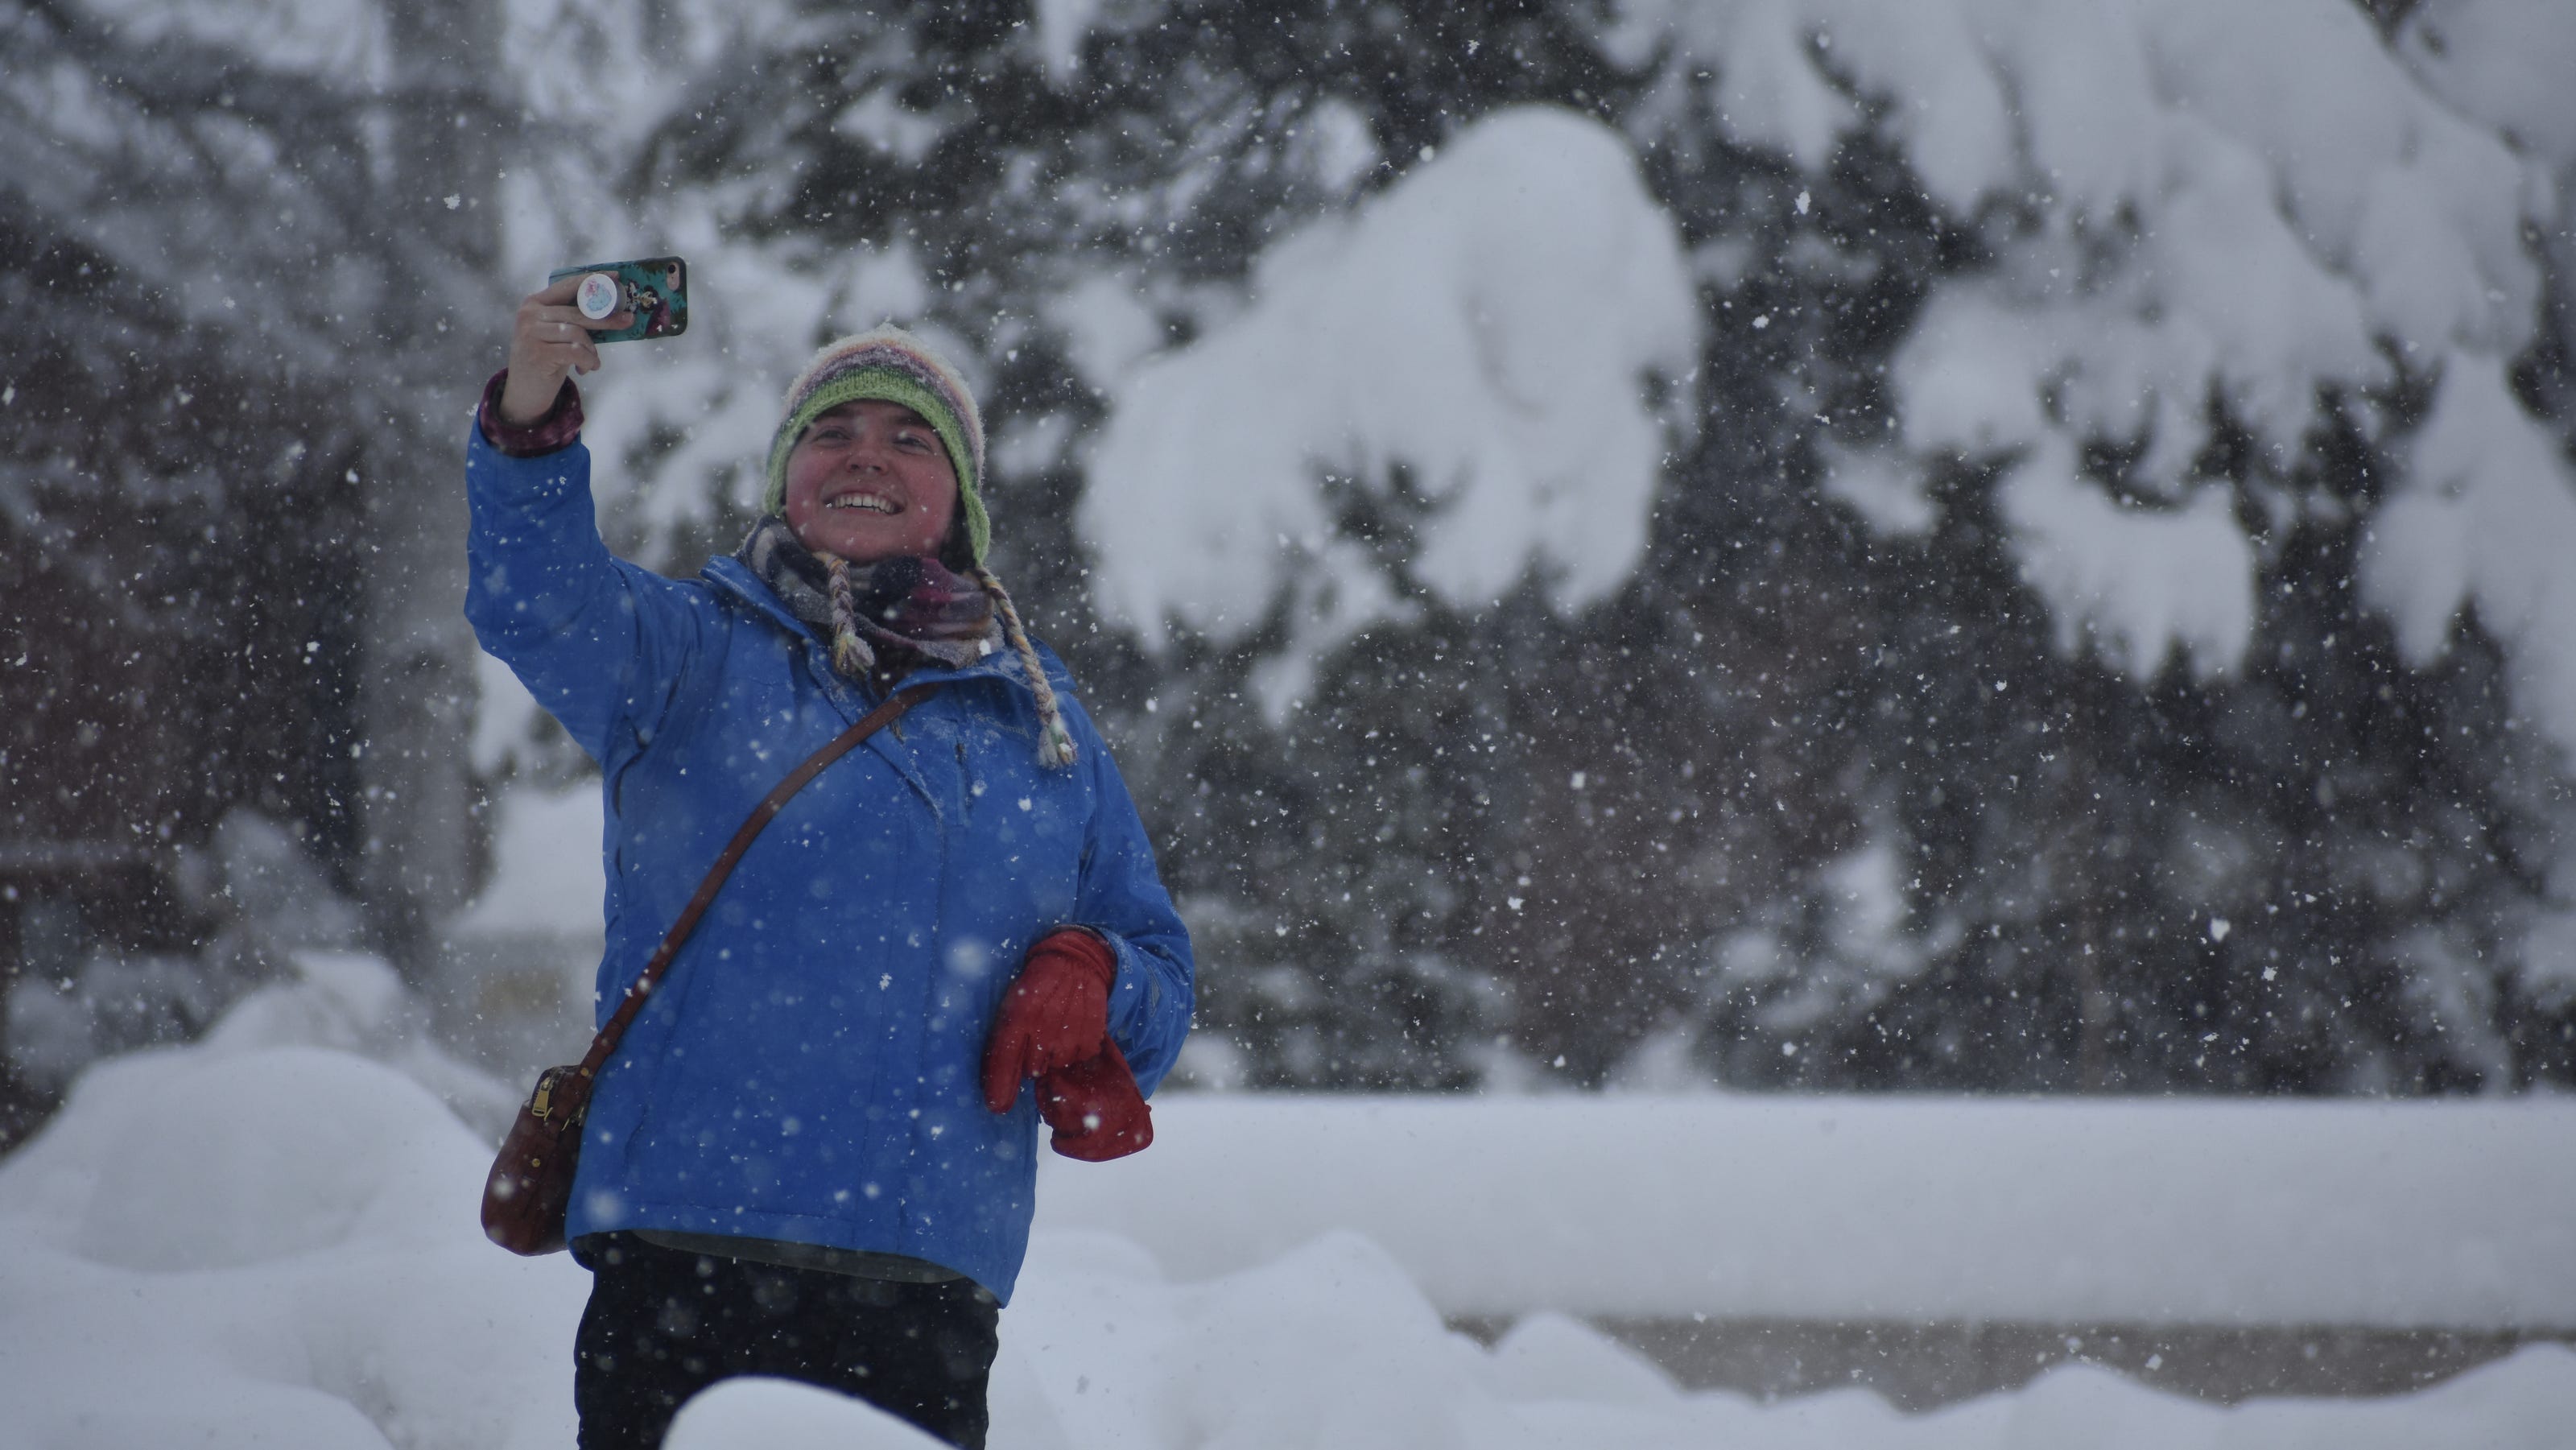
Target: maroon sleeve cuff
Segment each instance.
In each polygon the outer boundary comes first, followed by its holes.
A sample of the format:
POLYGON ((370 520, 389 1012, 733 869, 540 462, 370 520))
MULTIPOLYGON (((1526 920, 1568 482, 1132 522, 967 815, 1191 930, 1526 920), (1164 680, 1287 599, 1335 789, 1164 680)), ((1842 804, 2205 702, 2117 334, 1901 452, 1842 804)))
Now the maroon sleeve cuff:
POLYGON ((478 423, 485 440, 504 455, 524 457, 551 453, 578 441, 584 419, 577 388, 568 376, 548 411, 532 423, 521 425, 505 422, 500 415, 500 402, 507 379, 506 368, 488 380, 478 411, 478 423))

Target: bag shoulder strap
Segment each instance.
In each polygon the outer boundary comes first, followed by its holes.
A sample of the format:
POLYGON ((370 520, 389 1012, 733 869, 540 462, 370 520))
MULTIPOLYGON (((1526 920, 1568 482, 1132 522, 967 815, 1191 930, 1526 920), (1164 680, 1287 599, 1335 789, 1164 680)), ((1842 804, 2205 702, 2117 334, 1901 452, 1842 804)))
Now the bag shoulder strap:
POLYGON ((627 990, 616 1011, 598 1032, 587 1055, 558 1090, 562 1110, 578 1115, 585 1106, 594 1079, 755 838, 789 801, 829 766, 942 687, 937 682, 899 690, 815 752, 778 783, 750 813, 712 865, 645 967, 627 990))

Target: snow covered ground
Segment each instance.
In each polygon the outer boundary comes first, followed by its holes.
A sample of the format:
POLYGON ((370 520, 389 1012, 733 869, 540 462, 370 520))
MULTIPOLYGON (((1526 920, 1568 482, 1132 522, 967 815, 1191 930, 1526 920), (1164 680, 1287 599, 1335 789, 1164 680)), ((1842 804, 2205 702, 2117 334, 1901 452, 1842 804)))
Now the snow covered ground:
POLYGON ((2576 1101, 2304 1102, 1739 1096, 1538 1098, 1206 1096, 1158 1103, 1156 1149, 1113 1173, 1049 1161, 1041 1223, 1110 1233, 1150 1246, 1165 1270, 1190 1280, 1249 1271, 1333 1230, 1355 1230, 1379 1246, 1449 1316, 1506 1317, 1544 1308, 1587 1316, 2150 1325, 2331 1325, 2399 1328, 2576 1330, 2576 1101))
MULTIPOLYGON (((2565 1225, 2575 1113, 2563 1104, 2297 1108, 2136 1105, 2055 1129, 2045 1105, 1557 1099, 1466 1102, 1168 1101, 1158 1148, 1130 1165, 1051 1172, 1049 1217, 1005 1325, 994 1390, 996 1447, 1618 1446, 1879 1447, 2564 1446, 2576 1415, 2576 1352, 2540 1345, 2413 1396, 2375 1400, 2261 1400, 2226 1409, 2164 1395, 2090 1365, 2055 1369, 2022 1389, 1912 1416, 1861 1390, 1776 1401, 1678 1390, 1651 1365, 1560 1312, 1531 1313, 1490 1350, 1444 1327, 1460 1305, 1700 1302, 1703 1265, 1742 1264, 1730 1310, 1776 1295, 1899 1313, 1995 1279, 1993 1308, 2058 1302, 2179 1314, 2325 1312, 2376 1323, 2546 1324, 2575 1304, 2576 1248, 2565 1225), (1730 1152, 1696 1135, 1726 1124, 1730 1152)), ((99 1063, 46 1133, 0 1164, 0 1392, 11 1447, 537 1447, 570 1443, 569 1343, 587 1281, 566 1258, 518 1261, 481 1241, 473 1207, 490 1150, 456 1115, 488 1116, 498 1089, 431 1050, 389 1038, 390 975, 362 958, 335 957, 242 1002, 206 1042, 99 1063)), ((799 1386, 742 1382, 700 1399, 673 1434, 679 1448, 927 1445, 872 1411, 799 1386)))

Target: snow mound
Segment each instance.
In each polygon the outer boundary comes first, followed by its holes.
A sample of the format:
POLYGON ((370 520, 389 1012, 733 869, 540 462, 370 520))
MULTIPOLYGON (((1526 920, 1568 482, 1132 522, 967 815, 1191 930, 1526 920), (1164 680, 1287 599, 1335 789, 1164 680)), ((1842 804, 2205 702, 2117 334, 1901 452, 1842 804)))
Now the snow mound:
POLYGON ((604 832, 601 788, 597 780, 585 780, 560 791, 514 786, 501 794, 493 834, 493 868, 488 886, 448 927, 454 933, 467 936, 534 932, 593 939, 603 932, 601 904, 606 888, 602 846, 604 832))
POLYGON ((1620 1404, 1658 1404, 1673 1401, 1678 1391, 1662 1370, 1633 1351, 1579 1321, 1553 1311, 1541 1311, 1524 1317, 1495 1344, 1488 1379, 1497 1394, 1522 1401, 1567 1400, 1620 1404))
POLYGON ((293 1047, 209 1062, 186 1075, 186 1092, 163 1095, 142 1111, 129 1101, 116 1124, 93 1142, 92 1188, 70 1248, 94 1262, 138 1269, 173 1270, 229 1267, 308 1253, 344 1244, 363 1216, 384 1216, 386 1230, 404 1231, 403 1217, 437 1201, 438 1174, 471 1162, 438 1150, 452 1144, 458 1125, 437 1101, 415 1084, 344 1053, 293 1047), (301 1131, 282 1135, 277 1126, 302 1119, 301 1131))
POLYGON ((1042 1168, 1039 1223, 1148 1244, 1170 1273, 1198 1279, 1248 1271, 1327 1233, 1356 1233, 1382 1248, 1443 1314, 1504 1318, 1545 1310, 1584 1315, 1975 1323, 2373 1326, 2392 1329, 2576 1330, 2576 1103, 2553 1100, 2400 1103, 1738 1096, 1498 1099, 1176 1094, 1156 1102, 1156 1147, 1110 1174, 1042 1168))
POLYGON ((1485 117, 1349 219, 1321 223, 1278 244, 1260 261, 1247 310, 1193 342, 1107 380, 1113 406, 1091 461, 1077 521, 1098 562, 1093 589, 1105 614, 1160 649, 1177 623, 1227 645, 1246 638, 1285 595, 1291 643, 1264 681, 1265 704, 1277 718, 1308 691, 1316 656, 1376 622, 1407 617, 1406 597, 1369 545, 1340 526, 1354 495, 1401 518, 1420 510, 1409 572, 1436 599, 1465 610, 1494 601, 1536 571, 1560 609, 1578 609, 1617 587, 1641 559, 1669 423, 1648 405, 1647 374, 1684 379, 1696 365, 1698 303, 1672 221, 1646 192, 1629 146, 1613 131, 1566 111, 1526 106, 1485 117))
MULTIPOLYGON (((1876 1395, 1852 1389, 1766 1405, 1731 1393, 1680 1394, 1625 1351, 1560 1316, 1537 1316, 1489 1353, 1442 1329, 1437 1315, 1387 1254, 1353 1234, 1331 1234, 1259 1267, 1196 1284, 1165 1282, 1106 1264, 1079 1242, 1051 1233, 1038 1239, 1020 1299, 1005 1318, 1006 1358, 1016 1338, 1037 1367, 1063 1443, 1087 1448, 1219 1445, 1247 1450, 1328 1445, 1356 1450, 1594 1446, 1985 1450, 2041 1445, 2196 1446, 2308 1444, 2395 1450, 2433 1444, 2553 1447, 2576 1400, 2576 1353, 2540 1346, 2421 1394, 2376 1402, 2260 1401, 2226 1409, 2146 1390, 2099 1368, 2058 1367, 2017 1393, 1990 1396, 1922 1416, 1901 1415, 1876 1395)), ((1194 1206, 1235 1205, 1257 1214, 1258 1195, 1237 1190, 1194 1206)), ((996 1407, 994 1445, 1020 1443, 996 1407)))
MULTIPOLYGON (((1443 1124, 1299 1099, 1265 1104, 1257 1123, 1228 1104, 1174 1102, 1154 1153, 1115 1168, 1053 1174, 1045 1191, 1062 1200, 1078 1184, 1191 1189, 1145 1237, 1052 1228, 1037 1235, 993 1375, 993 1445, 1011 1450, 1250 1450, 1707 1446, 1978 1450, 2050 1444, 2557 1447, 2576 1418, 2576 1352, 2541 1345, 2417 1395, 2374 1401, 2260 1401, 2225 1409, 2158 1394, 2096 1368, 2058 1368, 2023 1389, 1908 1417, 1860 1390, 1765 1404, 1727 1393, 1683 1393, 1631 1353, 1560 1313, 1530 1314, 1490 1352, 1447 1328, 1414 1257, 1318 1220, 1276 1175, 1209 1177, 1211 1129, 1267 1133, 1228 1139, 1361 1203, 1419 1191, 1386 1150, 1403 1145, 1486 1196, 1471 1204, 1431 1196, 1461 1272, 1517 1282, 1516 1268, 1540 1261, 1577 1279, 1635 1247, 1604 1240, 1638 1225, 1606 1216, 1587 1233, 1532 1236, 1511 1198, 1643 1204, 1680 1189, 1671 1235, 1649 1249, 1678 1265, 1701 1238, 1730 1235, 1725 1199, 1758 1195, 1772 1163, 1757 1140, 1731 1158, 1730 1187, 1668 1177, 1675 1144, 1638 1142, 1623 1131, 1615 1102, 1463 1101, 1443 1124), (1168 1277, 1155 1260, 1201 1261, 1206 1243, 1173 1224, 1211 1225, 1275 1246, 1211 1275, 1168 1277), (1172 1159, 1198 1164, 1176 1181, 1133 1172, 1172 1159), (1532 1128, 1590 1113, 1590 1134, 1532 1128), (1345 1149, 1316 1172, 1315 1145, 1345 1149)), ((571 1443, 570 1348, 588 1280, 566 1257, 519 1260, 483 1242, 474 1211, 490 1148, 404 1072, 342 1049, 282 1041, 301 1022, 327 1037, 343 1004, 270 998, 207 1043, 113 1058, 89 1069, 47 1131, 0 1163, 0 1393, 12 1450, 153 1450, 177 1444, 292 1450, 531 1450, 571 1443)), ((822 1390, 768 1380, 723 1384, 683 1409, 672 1447, 918 1447, 932 1442, 884 1414, 822 1390)), ((1861 1223, 1904 1214, 1904 1198, 1811 1170, 1777 1193, 1861 1223)), ((2153 1137, 2113 1122, 2097 1157, 2166 1163, 2153 1137)), ((2494 1190, 2480 1175, 2400 1150, 2399 1169, 2448 1176, 2459 1194, 2494 1190)), ((2244 1211, 2257 1219, 2294 1213, 2254 1183, 2244 1211)), ((2405 1246, 2438 1271, 2476 1269, 2434 1247, 2405 1246)), ((328 999, 327 981, 281 990, 328 999)))
POLYGON ((825 1450, 938 1450, 947 1444, 892 1415, 845 1396, 798 1382, 764 1378, 742 1378, 718 1384, 686 1404, 663 1440, 666 1450, 825 1450))
POLYGON ((516 1260, 482 1241, 475 1213, 491 1150, 424 1087, 393 1068, 346 1051, 305 1045, 244 1044, 295 1020, 329 1022, 331 1002, 297 1014, 273 996, 238 1007, 217 1041, 114 1058, 89 1069, 45 1132, 0 1163, 0 1402, 10 1406, 11 1443, 54 1450, 199 1444, 305 1447, 541 1447, 569 1443, 573 1426, 561 1366, 588 1284, 567 1260, 516 1260))

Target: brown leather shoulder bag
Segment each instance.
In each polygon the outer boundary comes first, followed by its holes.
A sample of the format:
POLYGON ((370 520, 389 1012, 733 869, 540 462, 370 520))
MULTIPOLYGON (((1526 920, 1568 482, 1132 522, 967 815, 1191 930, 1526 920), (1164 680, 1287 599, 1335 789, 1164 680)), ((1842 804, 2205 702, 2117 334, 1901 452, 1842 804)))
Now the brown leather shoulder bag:
POLYGON ((532 1257, 565 1249, 567 1213, 587 1105, 597 1074, 754 839, 793 796, 834 762, 940 688, 929 684, 898 691, 800 764, 756 806, 721 853, 580 1063, 545 1069, 502 1144, 482 1196, 481 1219, 487 1238, 515 1253, 532 1257))

